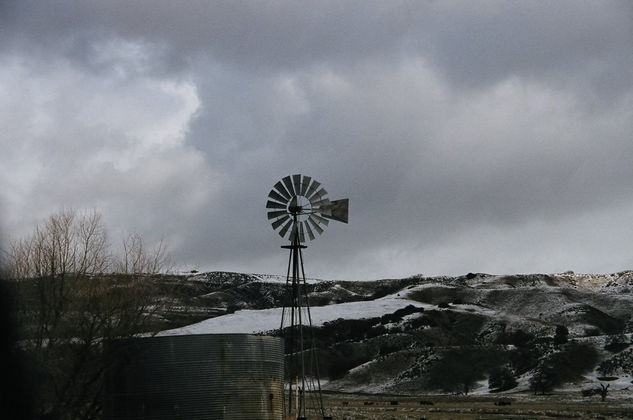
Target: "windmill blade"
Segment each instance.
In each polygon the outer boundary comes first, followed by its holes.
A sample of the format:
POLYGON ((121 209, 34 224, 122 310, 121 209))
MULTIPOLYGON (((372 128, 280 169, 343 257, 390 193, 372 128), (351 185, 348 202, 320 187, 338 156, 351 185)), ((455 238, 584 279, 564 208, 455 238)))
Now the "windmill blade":
POLYGON ((305 240, 304 227, 303 222, 299 222, 298 227, 299 238, 299 242, 305 242, 305 240))
POLYGON ((320 236, 324 231, 313 218, 313 215, 311 215, 308 219, 308 221, 317 232, 320 236))
POLYGON ((308 200, 310 199, 309 197, 318 189, 321 184, 318 181, 314 180, 307 190, 304 195, 308 200))
POLYGON ((285 209, 287 208, 286 204, 279 203, 275 201, 269 200, 266 205, 266 208, 277 209, 285 209))
POLYGON ((314 240, 315 238, 315 236, 308 222, 308 220, 307 220, 303 222, 305 226, 307 232, 310 239, 310 240, 314 240))
POLYGON ((311 203, 314 201, 318 201, 323 199, 327 196, 327 192, 324 188, 320 188, 310 197, 308 197, 308 199, 311 203))
POLYGON ((310 203, 313 209, 319 211, 320 208, 327 205, 329 202, 330 204, 330 200, 326 198, 316 201, 310 203))
POLYGON ((295 238, 296 240, 298 237, 298 229, 297 224, 293 224, 289 238, 289 239, 291 242, 295 242, 295 238))
POLYGON ((290 195, 291 196, 295 195, 295 193, 290 176, 287 176, 282 179, 282 180, 288 191, 290 195))
POLYGON ((283 203, 288 201, 289 200, 285 198, 276 191, 274 190, 275 189, 271 190, 268 196, 270 198, 280 202, 283 203))
POLYGON ((348 217, 349 199, 342 199, 340 200, 330 201, 324 204, 319 207, 319 211, 320 215, 326 218, 344 223, 348 223, 348 217))
POLYGON ((310 217, 314 218, 315 221, 322 224, 326 226, 329 224, 329 221, 325 218, 315 213, 316 214, 312 214, 310 217))
POLYGON ((320 213, 321 211, 321 207, 322 207, 326 206, 329 202, 328 198, 311 203, 311 207, 314 212, 316 213, 320 213))
POLYGON ((289 203, 288 209, 296 208, 298 205, 298 199, 296 195, 294 196, 293 196, 289 203))
POLYGON ((304 176, 303 179, 301 188, 300 195, 305 196, 308 189, 308 187, 312 179, 310 176, 304 176))
POLYGON ((268 218, 269 220, 275 218, 282 216, 287 215, 287 211, 283 210, 285 211, 272 211, 268 212, 268 218))
POLYGON ((296 175, 292 175, 292 178, 294 190, 296 195, 301 195, 300 190, 301 192, 301 175, 299 174, 294 174, 296 175))
POLYGON ((285 216, 280 218, 273 222, 272 225, 273 229, 275 230, 289 219, 291 218, 287 215, 285 216))
POLYGON ((289 228, 293 225, 293 221, 292 220, 288 220, 286 224, 283 226, 279 232, 279 235, 284 238, 289 228))
POLYGON ((280 181, 278 181, 274 186, 274 187, 286 200, 290 199, 291 195, 284 186, 282 182, 280 181))

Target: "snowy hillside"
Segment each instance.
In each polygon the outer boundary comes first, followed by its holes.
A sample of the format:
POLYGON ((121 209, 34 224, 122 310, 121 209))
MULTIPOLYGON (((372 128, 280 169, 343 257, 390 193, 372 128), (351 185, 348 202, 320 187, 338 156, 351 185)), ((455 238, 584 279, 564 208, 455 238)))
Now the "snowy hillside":
MULTIPOLYGON (((354 392, 453 392, 452 384, 434 378, 434 371, 444 363, 457 363, 450 358, 460 353, 460 358, 477 357, 474 363, 482 367, 461 383, 469 392, 484 393, 501 390, 489 386, 488 380, 499 372, 511 378, 504 392, 526 391, 549 365, 564 365, 577 356, 586 361, 559 378, 555 388, 568 390, 593 389, 601 383, 611 382, 614 392, 631 386, 633 372, 633 348, 631 344, 633 305, 633 271, 599 275, 571 274, 490 275, 473 273, 456 277, 424 277, 356 282, 309 280, 307 287, 311 305, 311 315, 324 374, 329 379, 327 389, 354 392)), ((279 334, 286 278, 278 276, 230 273, 205 273, 181 277, 178 284, 184 291, 182 305, 199 319, 207 312, 207 319, 163 331, 164 335, 220 333, 256 333, 279 334)))

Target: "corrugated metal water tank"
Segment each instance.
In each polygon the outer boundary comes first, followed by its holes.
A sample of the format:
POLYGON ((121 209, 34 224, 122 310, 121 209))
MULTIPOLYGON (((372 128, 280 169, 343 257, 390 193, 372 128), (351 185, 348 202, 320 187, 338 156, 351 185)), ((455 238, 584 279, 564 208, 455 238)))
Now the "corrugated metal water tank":
POLYGON ((104 406, 104 417, 109 420, 140 419, 153 419, 276 420, 282 419, 283 339, 275 337, 240 334, 205 334, 200 335, 165 336, 112 341, 105 344, 105 356, 111 365, 106 372, 104 406))

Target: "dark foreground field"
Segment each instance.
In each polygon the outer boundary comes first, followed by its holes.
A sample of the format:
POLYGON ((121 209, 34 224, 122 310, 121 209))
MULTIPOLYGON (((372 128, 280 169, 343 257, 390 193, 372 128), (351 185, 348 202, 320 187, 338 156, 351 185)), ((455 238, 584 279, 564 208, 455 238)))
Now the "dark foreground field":
POLYGON ((469 397, 439 396, 407 397, 339 394, 325 394, 324 399, 325 405, 331 412, 334 420, 374 419, 379 420, 449 420, 483 420, 554 419, 558 420, 577 419, 633 419, 633 398, 614 399, 601 402, 599 398, 583 400, 572 395, 562 394, 539 396, 524 394, 511 397, 469 397))

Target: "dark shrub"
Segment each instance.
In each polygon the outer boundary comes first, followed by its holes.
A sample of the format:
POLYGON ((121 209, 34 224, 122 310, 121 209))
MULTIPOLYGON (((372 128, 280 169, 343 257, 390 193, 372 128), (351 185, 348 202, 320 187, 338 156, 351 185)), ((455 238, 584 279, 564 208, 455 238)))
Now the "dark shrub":
POLYGON ((633 374, 633 348, 625 351, 620 352, 612 357, 603 361, 600 365, 598 369, 602 376, 610 376, 616 374, 620 371, 630 375, 633 374))
POLYGON ((510 353, 510 361, 511 365, 514 369, 517 374, 522 374, 536 367, 540 356, 539 350, 535 347, 519 347, 510 353))
POLYGON ((609 336, 605 345, 605 349, 612 353, 616 353, 620 352, 630 346, 627 342, 626 336, 622 333, 619 334, 616 334, 609 336))
POLYGON ((569 332, 567 328, 565 326, 559 325, 556 328, 554 337, 553 341, 555 345, 560 345, 566 343, 567 343, 568 339, 569 332))
POLYGON ((598 358, 598 354, 595 348, 589 343, 584 343, 570 342, 559 352, 552 354, 543 360, 541 362, 530 382, 530 388, 536 393, 543 393, 550 392, 556 387, 564 383, 576 380, 584 373, 594 368, 598 358))
POLYGON ((509 367, 506 366, 502 367, 498 367, 491 370, 489 378, 489 388, 493 390, 493 392, 498 392, 508 390, 513 388, 517 386, 517 382, 512 371, 509 367))
POLYGON ((553 391, 554 387, 561 383, 561 381, 555 368, 549 363, 543 363, 536 371, 530 380, 530 389, 536 394, 540 393, 543 394, 553 391))
POLYGON ((373 338, 387 333, 388 332, 386 328, 382 325, 379 324, 369 329, 365 335, 365 338, 373 338))
POLYGON ((496 368, 500 363, 504 363, 505 357, 505 353, 495 348, 485 347, 463 347, 448 350, 444 353, 442 358, 436 362, 430 367, 427 379, 429 387, 433 389, 440 389, 444 391, 450 392, 467 394, 472 388, 476 382, 484 378, 486 373, 496 368))
POLYGON ((518 347, 525 347, 531 344, 535 339, 534 335, 525 332, 520 329, 511 334, 511 343, 518 347))

